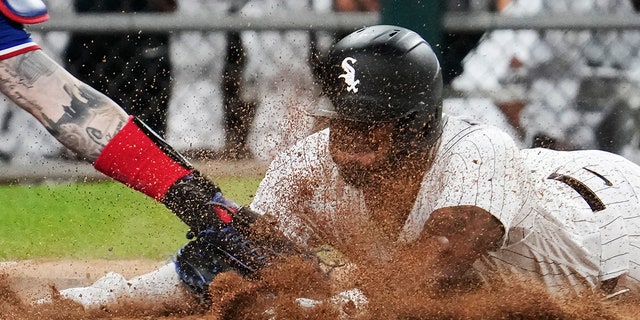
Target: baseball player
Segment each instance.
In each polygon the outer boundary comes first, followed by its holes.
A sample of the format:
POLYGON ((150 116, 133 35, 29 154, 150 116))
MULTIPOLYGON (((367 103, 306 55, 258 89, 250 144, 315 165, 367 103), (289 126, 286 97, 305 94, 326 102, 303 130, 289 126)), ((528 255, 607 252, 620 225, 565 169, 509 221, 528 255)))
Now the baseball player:
POLYGON ((333 108, 318 109, 315 114, 331 118, 329 129, 311 136, 274 161, 261 184, 251 206, 255 211, 275 216, 285 234, 302 246, 314 246, 327 241, 341 250, 348 250, 349 240, 372 223, 399 243, 413 242, 425 237, 444 237, 448 244, 441 257, 443 270, 435 271, 447 278, 470 268, 519 274, 542 281, 554 292, 597 290, 601 287, 610 293, 617 286, 635 286, 640 275, 634 267, 640 256, 636 250, 638 225, 634 223, 639 208, 640 168, 621 157, 599 151, 559 152, 542 149, 518 149, 511 137, 493 127, 470 123, 441 113, 442 100, 440 67, 428 44, 413 32, 392 26, 377 26, 357 31, 337 44, 329 58, 324 91, 332 101, 333 108))
POLYGON ((252 242, 237 232, 234 225, 244 220, 231 217, 236 213, 245 217, 243 209, 223 197, 221 190, 212 182, 204 177, 185 159, 141 121, 127 114, 109 98, 72 76, 44 53, 23 28, 23 24, 38 23, 48 19, 47 7, 40 0, 0 0, 0 91, 19 106, 34 116, 57 140, 92 164, 100 172, 162 203, 191 228, 191 234, 198 237, 206 229, 208 241, 216 243, 216 248, 223 251, 233 265, 251 270, 265 261, 262 248, 251 249, 252 242))
MULTIPOLYGON (((472 271, 482 276, 495 273, 540 281, 556 294, 599 292, 606 295, 638 289, 640 253, 638 249, 640 229, 640 167, 617 155, 601 151, 557 151, 546 149, 519 149, 508 135, 495 127, 474 123, 442 113, 442 76, 438 60, 428 43, 414 32, 400 27, 382 25, 364 28, 349 35, 337 43, 326 59, 322 76, 323 92, 333 103, 310 110, 317 116, 329 118, 329 127, 302 140, 272 162, 249 209, 275 219, 278 227, 294 245, 307 251, 328 244, 350 257, 363 256, 390 262, 395 249, 412 243, 437 244, 435 268, 425 275, 447 284, 472 271)), ((208 285, 220 271, 234 270, 225 266, 203 236, 185 246, 178 254, 176 274, 172 263, 154 272, 128 280, 112 272, 89 287, 63 290, 61 294, 90 308, 132 299, 149 303, 179 302, 194 294, 206 294, 208 285)), ((367 299, 360 296, 355 299, 361 303, 367 299)))

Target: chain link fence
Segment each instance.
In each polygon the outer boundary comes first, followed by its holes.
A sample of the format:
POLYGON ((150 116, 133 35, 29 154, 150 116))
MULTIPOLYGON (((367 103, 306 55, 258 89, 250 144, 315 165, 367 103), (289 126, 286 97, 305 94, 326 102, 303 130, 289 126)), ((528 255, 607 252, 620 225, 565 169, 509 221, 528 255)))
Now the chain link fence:
MULTIPOLYGON (((639 67, 640 29, 639 16, 629 0, 513 0, 500 14, 478 11, 446 15, 445 28, 449 32, 485 32, 477 45, 463 60, 463 73, 450 83, 445 101, 445 111, 471 117, 500 127, 514 136, 521 145, 552 144, 558 148, 599 148, 623 154, 638 162, 640 112, 639 67)), ((137 20, 105 20, 74 17, 70 0, 49 1, 52 22, 28 28, 44 50, 60 62, 71 31, 79 29, 114 32, 129 28, 160 30, 171 33, 170 49, 173 71, 173 84, 168 117, 167 141, 181 151, 202 148, 216 150, 224 146, 222 78, 226 32, 240 29, 247 56, 241 92, 242 98, 259 106, 247 140, 256 159, 268 161, 277 153, 312 131, 314 122, 302 110, 316 101, 318 92, 309 63, 310 35, 318 36, 321 48, 327 48, 332 41, 331 32, 377 22, 374 15, 338 15, 330 12, 330 1, 273 0, 240 2, 204 0, 186 0, 178 2, 178 13, 149 20, 140 14, 137 20), (244 5, 236 19, 228 14, 230 5, 244 5)), ((6 164, 59 156, 61 146, 24 112, 6 101, 0 101, 0 170, 6 164)), ((112 43, 116 50, 120 43, 112 43)))
POLYGON ((461 99, 454 100, 453 106, 457 112, 475 112, 512 133, 523 146, 548 146, 560 149, 600 149, 622 154, 635 162, 639 162, 640 92, 638 85, 640 78, 640 30, 638 24, 640 16, 631 0, 594 0, 560 1, 534 0, 530 1, 514 1, 501 12, 503 23, 511 23, 511 28, 492 29, 487 31, 473 50, 464 59, 464 72, 452 82, 452 87, 461 99), (522 24, 523 19, 531 23, 522 24))

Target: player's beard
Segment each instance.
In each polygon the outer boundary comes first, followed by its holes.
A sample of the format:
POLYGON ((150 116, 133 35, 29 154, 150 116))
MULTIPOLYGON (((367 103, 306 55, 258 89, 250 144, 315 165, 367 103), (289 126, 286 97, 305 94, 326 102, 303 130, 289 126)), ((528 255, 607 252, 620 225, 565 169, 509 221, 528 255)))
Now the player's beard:
POLYGON ((344 162, 340 163, 336 162, 337 169, 343 179, 350 185, 362 190, 365 188, 375 188, 391 179, 398 179, 412 175, 420 177, 429 170, 439 143, 429 147, 417 148, 412 142, 406 143, 398 142, 394 142, 392 149, 387 152, 385 158, 378 161, 374 166, 364 167, 355 162, 350 163, 344 162))
POLYGON ((386 176, 393 173, 393 168, 395 168, 394 161, 384 161, 386 162, 374 168, 365 168, 354 163, 346 164, 337 164, 338 171, 345 182, 354 187, 360 189, 377 186, 382 179, 386 176))
POLYGON ((374 174, 368 170, 364 170, 355 166, 343 167, 345 166, 338 166, 338 170, 341 176, 345 181, 346 183, 359 189, 371 185, 371 181, 373 181, 374 174))
POLYGON ((384 123, 376 125, 345 121, 336 121, 331 128, 329 140, 329 151, 333 160, 337 167, 340 174, 347 183, 357 188, 362 188, 372 185, 376 185, 382 174, 392 173, 390 159, 394 158, 395 148, 392 136, 395 125, 391 123, 384 123))

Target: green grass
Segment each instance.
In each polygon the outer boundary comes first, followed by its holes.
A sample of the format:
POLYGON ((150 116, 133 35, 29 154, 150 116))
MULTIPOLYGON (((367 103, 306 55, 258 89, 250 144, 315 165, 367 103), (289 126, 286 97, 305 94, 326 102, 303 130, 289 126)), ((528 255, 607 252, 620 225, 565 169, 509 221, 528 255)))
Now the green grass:
MULTIPOLYGON (((39 258, 118 259, 164 259, 175 253, 177 249, 186 243, 185 234, 187 227, 165 207, 144 195, 115 182, 98 182, 52 185, 22 186, 0 186, 0 260, 33 259, 39 258)), ((230 178, 215 179, 227 196, 242 205, 248 204, 258 185, 260 178, 230 178)))

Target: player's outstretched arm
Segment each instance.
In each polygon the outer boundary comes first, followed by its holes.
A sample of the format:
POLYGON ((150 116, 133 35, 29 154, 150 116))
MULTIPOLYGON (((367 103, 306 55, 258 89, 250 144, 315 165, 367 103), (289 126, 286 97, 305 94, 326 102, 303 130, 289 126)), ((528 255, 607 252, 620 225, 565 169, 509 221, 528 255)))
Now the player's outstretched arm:
POLYGON ((250 233, 240 233, 235 229, 246 226, 238 223, 247 219, 231 217, 242 208, 225 198, 217 185, 199 173, 185 158, 142 122, 127 114, 111 99, 75 78, 42 51, 35 50, 0 61, 0 91, 25 110, 32 114, 56 139, 94 165, 97 170, 116 180, 161 202, 191 228, 193 235, 216 243, 218 250, 243 274, 251 273, 263 265, 268 254, 257 242, 249 241, 250 233))
POLYGON ((439 243, 439 247, 436 267, 442 268, 436 271, 439 282, 445 285, 450 282, 455 282, 457 277, 464 275, 475 261, 483 255, 500 247, 505 233, 502 223, 490 213, 477 206, 466 205, 438 209, 432 213, 425 226, 424 236, 433 238, 439 243))
POLYGON ((201 230, 209 228, 211 222, 218 218, 213 212, 206 214, 207 204, 220 190, 214 183, 201 176, 188 161, 142 122, 126 114, 124 110, 109 98, 71 75, 42 51, 36 50, 0 61, 0 90, 19 106, 33 115, 57 140, 95 166, 97 170, 165 204, 192 229, 201 230))
POLYGON ((33 115, 46 129, 50 133, 65 146, 90 162, 95 161, 106 144, 125 124, 128 117, 124 110, 103 94, 75 78, 60 66, 41 50, 34 50, 0 61, 0 91, 20 107, 33 115))

